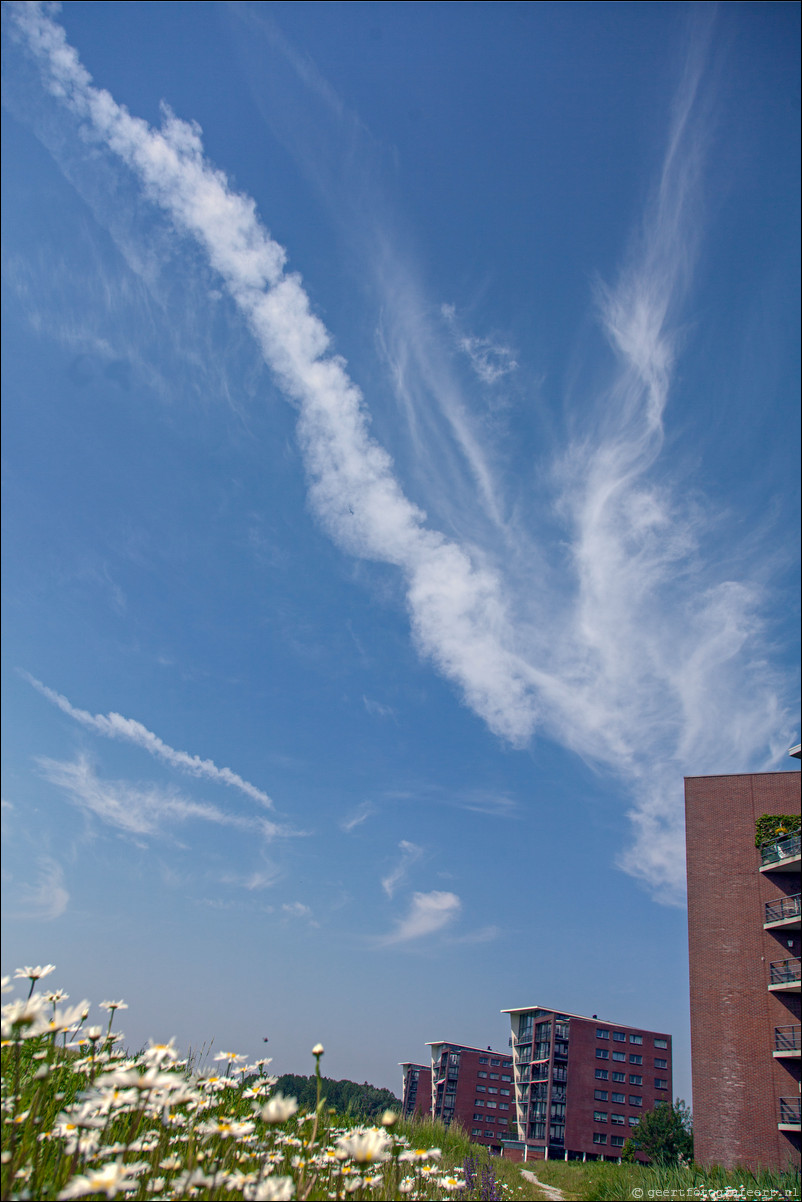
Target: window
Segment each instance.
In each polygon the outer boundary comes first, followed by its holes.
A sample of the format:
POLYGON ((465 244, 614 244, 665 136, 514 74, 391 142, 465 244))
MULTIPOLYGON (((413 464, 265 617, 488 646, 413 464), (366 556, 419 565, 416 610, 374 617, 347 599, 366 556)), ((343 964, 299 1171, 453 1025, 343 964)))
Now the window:
POLYGON ((502 1063, 502 1067, 505 1068, 511 1068, 512 1066, 512 1061, 510 1060, 503 1060, 502 1063))
POLYGON ((638 1074, 629 1074, 629 1083, 632 1085, 643 1085, 643 1080, 642 1075, 638 1074))
POLYGON ((593 1144, 607 1144, 607 1137, 606 1133, 602 1133, 594 1132, 593 1137, 593 1144))
POLYGON ((617 1147, 623 1147, 625 1141, 623 1136, 619 1136, 613 1135, 611 1138, 611 1145, 617 1147))
POLYGON ((601 1059, 609 1059, 609 1053, 607 1049, 597 1048, 596 1051, 596 1058, 601 1059))
POLYGON ((511 1093, 510 1089, 501 1088, 499 1092, 501 1096, 505 1096, 509 1097, 511 1093))
POLYGON ((625 1115, 618 1113, 611 1113, 610 1116, 611 1123, 615 1125, 625 1125, 625 1115))
POLYGON ((491 1131, 486 1130, 484 1133, 485 1137, 494 1137, 495 1133, 494 1131, 490 1130, 491 1131))
POLYGON ((615 1072, 615 1070, 612 1074, 612 1081, 624 1083, 626 1079, 626 1074, 622 1072, 615 1072))
POLYGON ((489 1075, 489 1079, 496 1080, 500 1079, 499 1078, 499 1074, 497 1073, 490 1073, 489 1075))
POLYGON ((487 1115, 483 1115, 483 1121, 488 1124, 495 1122, 495 1116, 487 1115))
POLYGON ((460 1061, 460 1057, 458 1053, 451 1053, 449 1056, 449 1064, 459 1066, 460 1061))
POLYGON ((474 1136, 481 1136, 482 1133, 481 1128, 472 1128, 471 1133, 474 1136))
POLYGON ((654 1067, 658 1069, 667 1069, 667 1059, 663 1058, 655 1058, 654 1063, 654 1067))
POLYGON ((629 1043, 638 1045, 642 1044, 643 1040, 642 1036, 633 1034, 629 1034, 629 1043))
POLYGON ((484 1121, 484 1115, 480 1113, 475 1113, 473 1116, 474 1121, 484 1121))
POLYGON ((500 1059, 491 1057, 490 1062, 491 1066, 500 1066, 500 1059))
MULTIPOLYGON (((482 1064, 487 1064, 489 1059, 485 1056, 480 1056, 479 1059, 479 1063, 482 1064)), ((521 1034, 519 1032, 519 1039, 521 1038, 521 1034)))
POLYGON ((619 1062, 626 1062, 626 1053, 614 1051, 612 1054, 612 1059, 619 1062))
POLYGON ((487 1103, 486 1104, 488 1108, 497 1108, 497 1102, 495 1101, 487 1101, 487 1103))
POLYGON ((566 1022, 555 1022, 555 1038, 567 1040, 569 1036, 569 1024, 566 1022))
POLYGON ((621 1104, 625 1104, 626 1100, 626 1095, 622 1093, 618 1092, 614 1092, 611 1096, 611 1100, 615 1103, 621 1104))
POLYGON ((613 1034, 613 1040, 615 1041, 622 1042, 626 1041, 626 1032, 614 1031, 613 1034))
POLYGON ((597 1068, 595 1071, 595 1075, 596 1079, 604 1080, 608 1080, 608 1071, 603 1069, 597 1068))
POLYGON ((538 1140, 544 1140, 546 1134, 544 1122, 539 1122, 530 1124, 529 1133, 531 1139, 538 1140))
POLYGON ((666 1090, 668 1087, 668 1080, 660 1078, 655 1078, 655 1089, 666 1090))
POLYGON ((607 1101, 608 1099, 608 1091, 599 1089, 594 1090, 594 1100, 607 1101))
POLYGON ((507 1103, 499 1103, 498 1108, 500 1110, 508 1110, 509 1108, 509 1104, 507 1103))
POLYGON ((640 1120, 637 1116, 629 1116, 628 1121, 630 1127, 636 1127, 640 1120))
POLYGON ((594 1122, 601 1123, 605 1123, 608 1121, 608 1117, 607 1112, 594 1111, 594 1122))
POLYGON ((487 1087, 483 1085, 476 1085, 476 1091, 479 1092, 487 1092, 487 1087))
POLYGON ((501 1080, 506 1082, 510 1082, 512 1077, 508 1074, 502 1074, 501 1076, 501 1080))
POLYGON ((477 1107, 484 1106, 486 1102, 482 1099, 477 1099, 479 1098, 475 1099, 474 1104, 477 1107))
POLYGON ((667 1040, 663 1039, 655 1038, 654 1043, 655 1048, 660 1048, 667 1049, 667 1040))
POLYGON ((629 1095, 629 1105, 638 1107, 642 1106, 642 1097, 637 1095, 629 1095))
POLYGON ((643 1059, 642 1055, 638 1054, 629 1054, 629 1063, 639 1065, 643 1063, 643 1059))
POLYGON ((609 1039, 610 1033, 608 1029, 598 1028, 596 1030, 596 1039, 609 1039))
POLYGON ((480 1070, 476 1075, 480 1078, 487 1078, 488 1076, 487 1072, 485 1071, 480 1070))
POLYGON ((489 1087, 487 1092, 491 1094, 498 1094, 498 1088, 494 1087, 489 1087))

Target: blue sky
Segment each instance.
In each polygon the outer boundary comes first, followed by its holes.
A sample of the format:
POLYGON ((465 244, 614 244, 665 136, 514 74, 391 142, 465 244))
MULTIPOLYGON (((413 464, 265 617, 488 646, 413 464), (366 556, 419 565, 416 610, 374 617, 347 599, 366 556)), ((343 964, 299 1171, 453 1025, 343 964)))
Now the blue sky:
POLYGON ((100 4, 4 5, 4 968, 49 961, 73 997, 125 997, 128 1042, 155 1036, 257 1055, 266 1035, 278 1071, 311 1071, 311 1045, 326 1044, 325 1072, 399 1088, 398 1061, 423 1058, 427 1040, 504 1045, 504 1008, 537 1003, 675 1034, 675 1093, 690 1096, 683 846, 682 775, 799 768, 785 753, 798 738, 798 6, 783 4, 100 4))

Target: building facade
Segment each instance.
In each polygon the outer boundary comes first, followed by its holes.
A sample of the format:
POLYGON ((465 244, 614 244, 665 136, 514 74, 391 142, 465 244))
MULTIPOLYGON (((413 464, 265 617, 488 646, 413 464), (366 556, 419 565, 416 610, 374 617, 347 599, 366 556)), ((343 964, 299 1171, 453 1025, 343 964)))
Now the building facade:
POLYGON ((414 1116, 423 1117, 431 1115, 432 1096, 431 1083, 431 1065, 425 1065, 406 1062, 401 1064, 403 1076, 402 1089, 402 1117, 409 1118, 414 1116))
POLYGON ((515 1095, 516 1136, 528 1159, 619 1158, 630 1131, 645 1113, 659 1104, 672 1103, 672 1040, 669 1034, 556 1011, 540 1006, 501 1011, 510 1015, 515 1095))
POLYGON ((798 1161, 800 1142, 800 843, 798 834, 784 837, 782 832, 756 847, 756 822, 764 815, 798 815, 800 811, 800 775, 797 771, 685 778, 691 1031, 695 1157, 699 1163, 781 1170, 798 1161))
POLYGON ((489 1147, 493 1152, 502 1153, 502 1140, 510 1138, 512 1127, 510 1121, 514 1114, 512 1057, 508 1053, 504 1054, 488 1048, 479 1049, 449 1042, 433 1042, 428 1045, 431 1049, 431 1113, 447 1126, 457 1122, 469 1133, 472 1142, 489 1147))

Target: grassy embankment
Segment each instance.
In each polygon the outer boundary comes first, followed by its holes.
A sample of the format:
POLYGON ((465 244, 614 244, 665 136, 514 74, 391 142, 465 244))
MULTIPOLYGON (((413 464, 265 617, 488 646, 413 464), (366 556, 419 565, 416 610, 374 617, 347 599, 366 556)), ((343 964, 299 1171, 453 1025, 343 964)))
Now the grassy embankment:
POLYGON ((568 1202, 627 1202, 639 1199, 649 1202, 694 1202, 710 1199, 748 1200, 752 1202, 779 1202, 783 1199, 800 1199, 800 1174, 791 1167, 783 1174, 768 1172, 753 1174, 745 1170, 726 1171, 719 1168, 705 1170, 696 1165, 659 1167, 605 1162, 586 1162, 541 1161, 522 1166, 534 1172, 541 1181, 559 1189, 568 1202))

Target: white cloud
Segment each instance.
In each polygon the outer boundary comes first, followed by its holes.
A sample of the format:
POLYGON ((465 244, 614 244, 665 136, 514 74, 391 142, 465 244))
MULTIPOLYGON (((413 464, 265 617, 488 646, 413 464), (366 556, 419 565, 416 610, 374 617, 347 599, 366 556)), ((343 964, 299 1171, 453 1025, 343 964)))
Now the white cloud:
POLYGON ((396 715, 395 710, 391 707, 369 698, 363 695, 363 701, 366 711, 374 716, 394 718, 396 715))
POLYGON ((376 812, 376 807, 370 801, 365 801, 358 806, 350 815, 340 821, 340 826, 342 830, 348 833, 363 823, 376 812))
POLYGON ((484 384, 493 385, 505 376, 516 370, 518 366, 511 348, 491 338, 466 334, 460 327, 456 315, 456 307, 451 304, 443 304, 441 308, 441 313, 451 332, 456 346, 468 359, 474 372, 484 384))
POLYGON ((49 782, 65 790, 76 805, 86 813, 92 814, 106 824, 130 835, 153 836, 168 826, 193 820, 200 820, 255 832, 267 839, 286 832, 276 824, 261 817, 250 818, 227 813, 212 804, 192 801, 173 788, 101 779, 85 756, 80 756, 74 761, 58 761, 43 757, 37 761, 44 776, 49 782))
POLYGON ((310 907, 303 903, 297 901, 292 903, 284 903, 281 907, 281 911, 288 916, 302 918, 311 918, 313 912, 310 907))
POLYGON ((396 866, 381 882, 384 891, 391 899, 399 884, 406 878, 410 867, 423 856, 423 849, 411 842, 402 839, 398 846, 401 852, 400 860, 396 866))
POLYGON ((14 887, 14 899, 11 909, 15 918, 20 919, 43 921, 52 921, 62 916, 67 908, 70 896, 64 884, 64 877, 62 868, 51 856, 41 856, 36 859, 37 877, 35 884, 22 883, 14 887))
POLYGON ((85 727, 105 737, 130 742, 142 748, 156 758, 189 775, 216 781, 236 788, 248 796, 266 806, 272 808, 274 804, 267 794, 226 767, 220 768, 211 761, 173 748, 139 722, 122 716, 114 712, 107 715, 93 715, 87 711, 74 707, 68 699, 43 684, 28 673, 23 671, 23 676, 43 695, 60 709, 85 727))
POLYGON ((455 920, 461 910, 461 900, 455 893, 440 891, 432 891, 428 893, 414 893, 408 914, 398 922, 395 932, 383 939, 382 944, 389 945, 413 940, 438 932, 455 920))
MULTIPOLYGON (((364 400, 341 358, 330 353, 330 334, 313 312, 299 275, 285 273, 286 252, 262 229, 252 199, 235 194, 224 175, 205 161, 198 128, 166 113, 160 131, 131 116, 108 93, 95 88, 61 29, 37 3, 13 7, 17 25, 45 70, 51 91, 138 175, 147 194, 167 211, 178 229, 194 235, 239 308, 297 415, 312 507, 336 543, 351 554, 395 565, 403 576, 413 638, 418 648, 458 689, 467 705, 499 736, 520 747, 538 730, 618 776, 631 790, 636 843, 620 860, 664 901, 681 901, 684 889, 681 780, 683 772, 738 771, 771 764, 776 738, 792 733, 768 659, 771 649, 760 625, 761 587, 727 572, 702 501, 688 505, 680 488, 656 470, 663 441, 663 419, 677 349, 675 331, 697 252, 699 181, 709 127, 704 90, 705 30, 696 33, 677 94, 663 164, 651 203, 617 283, 597 289, 600 320, 616 364, 608 386, 577 400, 583 432, 551 466, 550 490, 530 522, 502 523, 503 476, 453 385, 438 369, 423 304, 407 274, 386 355, 417 446, 425 447, 426 399, 435 396, 474 485, 474 532, 492 527, 492 537, 447 538, 402 491, 391 458, 370 433, 364 400), (540 529, 559 550, 550 560, 540 529)), ((470 340, 462 350, 493 373, 492 345, 470 340)), ((154 741, 152 733, 122 718, 112 736, 154 741)), ((437 442, 439 478, 460 479, 449 450, 437 442)), ((391 247, 385 260, 388 288, 401 279, 391 247)), ((190 772, 210 763, 166 748, 190 772)), ((460 503, 472 493, 464 484, 455 491, 460 503)), ((160 739, 150 749, 164 758, 160 739)))

